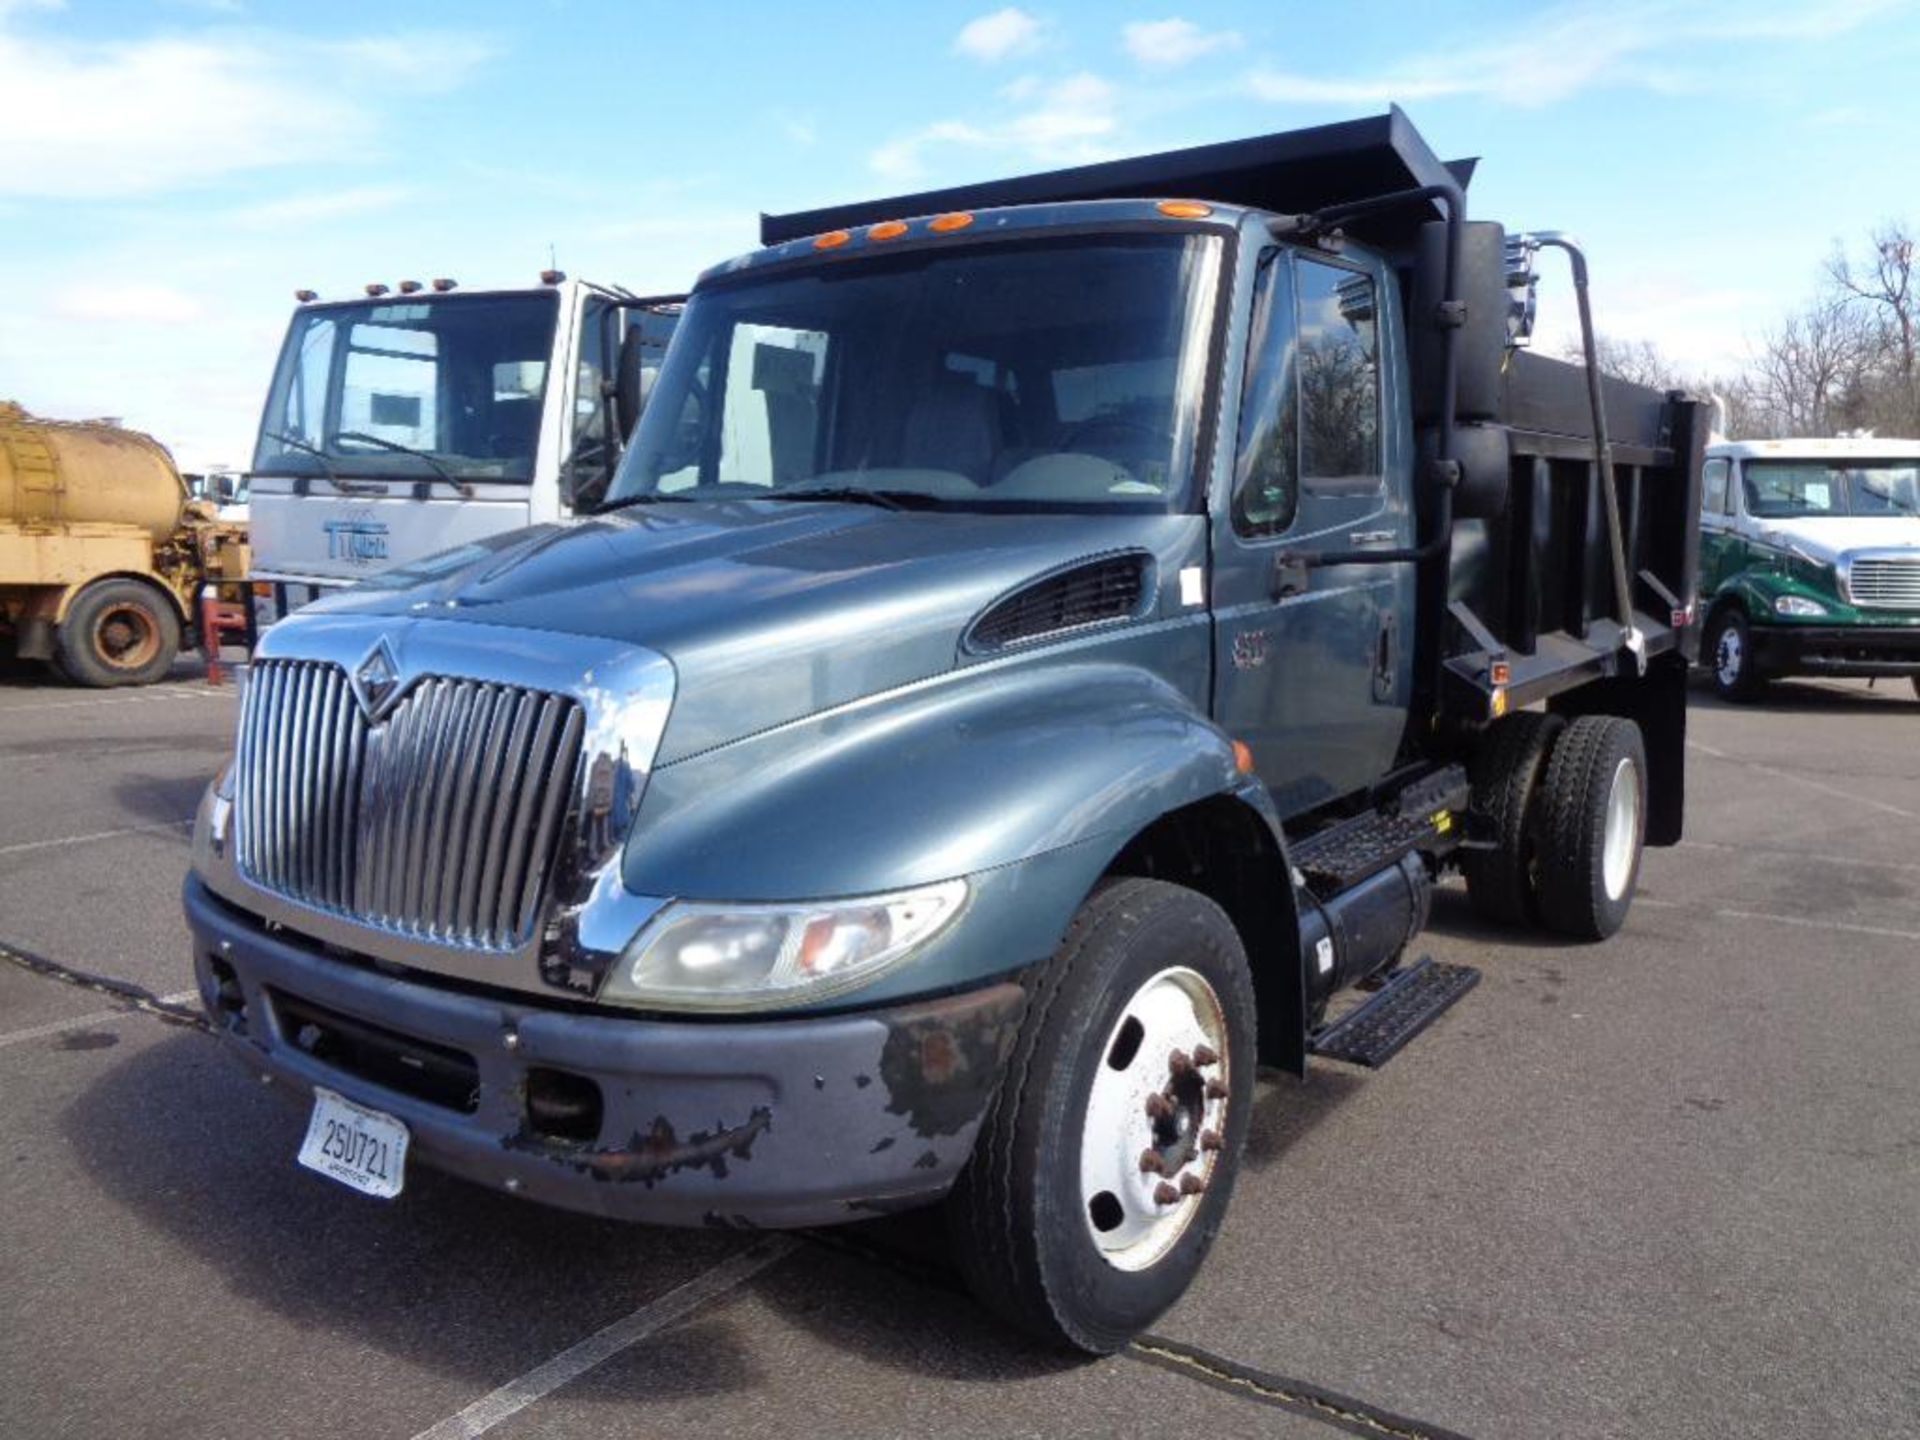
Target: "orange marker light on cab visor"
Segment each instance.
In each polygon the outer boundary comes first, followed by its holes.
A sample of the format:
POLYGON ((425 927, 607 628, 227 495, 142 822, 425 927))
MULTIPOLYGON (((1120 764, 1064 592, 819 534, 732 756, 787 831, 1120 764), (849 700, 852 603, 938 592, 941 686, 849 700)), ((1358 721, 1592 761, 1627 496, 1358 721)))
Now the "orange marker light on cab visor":
POLYGON ((895 220, 874 225, 867 230, 867 238, 871 241, 885 241, 900 237, 908 232, 909 228, 907 222, 895 220))
POLYGON ((844 230, 835 230, 817 236, 813 242, 813 247, 822 250, 838 248, 850 242, 852 238, 851 232, 844 230))
POLYGON ((1202 203, 1190 201, 1161 201, 1156 207, 1160 213, 1172 218, 1195 219, 1204 218, 1212 214, 1212 207, 1202 203))
POLYGON ((1239 772, 1245 774, 1252 774, 1254 770, 1254 758, 1249 746, 1244 741, 1234 740, 1233 745, 1233 750, 1236 766, 1239 772))
POLYGON ((968 212, 954 212, 938 216, 930 222, 929 229, 936 233, 949 233, 966 228, 974 222, 974 216, 968 212))

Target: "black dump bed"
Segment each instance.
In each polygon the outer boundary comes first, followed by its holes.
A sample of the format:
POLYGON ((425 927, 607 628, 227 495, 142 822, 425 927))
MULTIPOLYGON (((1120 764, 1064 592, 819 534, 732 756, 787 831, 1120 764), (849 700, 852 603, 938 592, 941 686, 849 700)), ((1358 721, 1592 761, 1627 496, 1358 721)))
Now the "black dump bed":
MULTIPOLYGON (((1385 251, 1402 274, 1416 423, 1425 460, 1415 488, 1422 540, 1417 556, 1309 555, 1305 563, 1417 563, 1422 570, 1418 665, 1423 691, 1416 707, 1454 725, 1477 726, 1501 710, 1547 699, 1564 708, 1623 703, 1613 679, 1629 686, 1651 668, 1668 677, 1688 659, 1697 562, 1700 471, 1707 431, 1705 403, 1608 379, 1600 386, 1611 449, 1622 555, 1616 567, 1586 372, 1513 345, 1510 324, 1528 293, 1501 225, 1463 220, 1476 161, 1441 162, 1400 109, 1379 116, 1209 146, 761 219, 764 242, 944 211, 1102 199, 1194 198, 1307 218, 1299 238, 1325 241, 1334 228, 1385 251), (1451 235, 1445 219, 1451 204, 1463 221, 1451 235), (1630 616, 1620 614, 1619 579, 1628 591, 1630 616)), ((1537 260, 1558 261, 1551 245, 1537 260)))

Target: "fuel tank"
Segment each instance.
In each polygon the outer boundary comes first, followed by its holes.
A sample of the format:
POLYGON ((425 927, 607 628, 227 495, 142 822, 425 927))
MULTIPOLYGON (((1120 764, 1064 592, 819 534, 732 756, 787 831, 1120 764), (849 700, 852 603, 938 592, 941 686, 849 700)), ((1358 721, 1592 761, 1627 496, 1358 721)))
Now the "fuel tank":
POLYGON ((54 527, 84 523, 113 523, 139 527, 157 544, 166 541, 179 525, 190 495, 167 450, 150 436, 102 422, 56 422, 33 417, 17 404, 0 401, 0 524, 54 527))

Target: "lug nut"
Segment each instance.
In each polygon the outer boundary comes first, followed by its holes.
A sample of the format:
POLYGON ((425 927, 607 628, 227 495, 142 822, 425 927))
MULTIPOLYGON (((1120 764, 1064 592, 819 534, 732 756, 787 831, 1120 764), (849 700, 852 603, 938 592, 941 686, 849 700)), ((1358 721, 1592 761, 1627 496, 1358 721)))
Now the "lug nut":
POLYGON ((1177 1203, 1181 1197, 1180 1192, 1174 1185, 1166 1181, 1162 1181, 1156 1187, 1153 1198, 1157 1204, 1165 1206, 1177 1203))
POLYGON ((1178 1188, 1180 1196, 1193 1196, 1203 1193, 1206 1188, 1205 1181, 1190 1173, 1185 1173, 1180 1176, 1178 1188))
POLYGON ((1192 1057, 1195 1064, 1202 1067, 1210 1066, 1218 1063, 1219 1057, 1215 1051, 1204 1043, 1195 1047, 1192 1057))
POLYGON ((1154 1092, 1147 1097, 1145 1104, 1146 1112, 1150 1119, 1158 1121, 1170 1118, 1174 1111, 1174 1104, 1164 1093, 1154 1092))
POLYGON ((1218 1131, 1209 1129, 1202 1132, 1199 1140, 1200 1148, 1204 1151, 1220 1151, 1223 1147, 1223 1140, 1218 1131))
POLYGON ((517 1193, 521 1188, 521 1180, 517 1177, 507 1177, 504 1182, 504 1187, 507 1192, 512 1193, 517 1193))
POLYGON ((1217 1100, 1227 1098, 1229 1092, 1227 1087, 1224 1083, 1217 1080, 1208 1080, 1204 1094, 1208 1100, 1217 1100))
POLYGON ((515 1052, 519 1050, 521 1043, 520 1036, 516 1030, 507 1030, 503 1036, 503 1047, 510 1052, 515 1052))
POLYGON ((1139 1167, 1142 1173, 1153 1174, 1165 1174, 1165 1164, 1160 1154, 1155 1150, 1149 1149, 1143 1152, 1139 1161, 1139 1167))
POLYGON ((1193 1068, 1193 1060, 1183 1051, 1175 1049, 1169 1057, 1169 1070, 1176 1077, 1182 1076, 1193 1068))

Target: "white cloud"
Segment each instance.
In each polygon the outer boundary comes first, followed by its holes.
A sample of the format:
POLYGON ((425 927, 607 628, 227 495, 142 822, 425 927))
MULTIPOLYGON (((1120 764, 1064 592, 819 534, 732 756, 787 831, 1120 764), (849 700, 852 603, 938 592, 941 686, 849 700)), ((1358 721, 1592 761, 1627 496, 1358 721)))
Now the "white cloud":
POLYGON ((197 299, 181 290, 163 285, 138 283, 122 285, 108 283, 87 285, 60 295, 51 306, 55 314, 65 318, 139 324, 176 325, 193 322, 203 315, 203 306, 197 299))
POLYGON ((232 222, 251 229, 272 230, 315 225, 392 207, 408 198, 411 192, 402 186, 374 185, 335 191, 295 195, 242 208, 231 215, 232 222))
POLYGON ((460 83, 486 55, 482 43, 455 35, 429 35, 319 44, 261 32, 211 32, 100 44, 0 33, 0 194, 91 199, 162 192, 245 171, 365 154, 376 126, 365 96, 371 88, 412 94, 460 83))
POLYGON ((1105 141, 1118 129, 1117 96, 1113 86, 1096 74, 1081 72, 1049 86, 1024 78, 1003 91, 1003 98, 1033 104, 1006 119, 988 124, 946 119, 890 141, 869 156, 870 168, 892 181, 910 181, 926 173, 925 153, 936 148, 961 148, 996 154, 1021 162, 1048 165, 1075 164, 1105 157, 1105 141))
POLYGON ((1232 31, 1205 31, 1185 18, 1170 18, 1165 20, 1135 22, 1124 25, 1122 33, 1124 46, 1137 63, 1149 68, 1175 68, 1216 52, 1239 48, 1243 42, 1240 34, 1232 31))
POLYGON ((1443 45, 1420 59, 1390 65, 1376 74, 1331 78, 1260 66, 1245 77, 1245 88, 1258 99, 1294 104, 1364 106, 1447 97, 1478 96, 1521 107, 1545 106, 1589 89, 1608 88, 1672 91, 1688 84, 1676 67, 1675 58, 1692 53, 1704 63, 1718 45, 1742 41, 1820 40, 1855 29, 1909 0, 1812 0, 1760 14, 1749 4, 1702 5, 1674 0, 1644 0, 1626 4, 1579 0, 1543 13, 1519 39, 1449 51, 1443 45))
POLYGON ((1045 28, 1041 21, 1029 13, 1016 7, 1008 7, 974 19, 964 26, 955 39, 954 48, 957 53, 985 62, 992 63, 1034 52, 1043 44, 1045 28))

